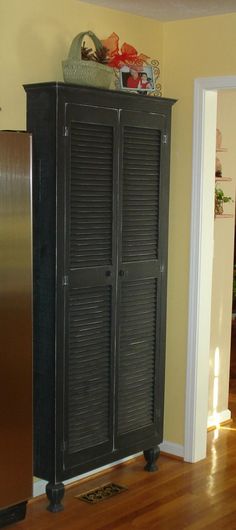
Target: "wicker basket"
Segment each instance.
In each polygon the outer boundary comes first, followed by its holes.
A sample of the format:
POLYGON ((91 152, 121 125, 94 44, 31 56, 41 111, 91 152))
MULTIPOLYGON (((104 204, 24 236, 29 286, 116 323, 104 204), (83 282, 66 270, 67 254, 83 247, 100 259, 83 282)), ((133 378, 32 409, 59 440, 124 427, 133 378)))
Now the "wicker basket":
POLYGON ((81 47, 84 36, 89 36, 92 40, 96 49, 100 49, 102 46, 101 42, 92 31, 87 31, 79 34, 72 41, 67 59, 62 62, 64 81, 67 83, 104 88, 110 88, 113 78, 114 73, 113 68, 96 62, 90 61, 82 60, 81 55, 81 47))

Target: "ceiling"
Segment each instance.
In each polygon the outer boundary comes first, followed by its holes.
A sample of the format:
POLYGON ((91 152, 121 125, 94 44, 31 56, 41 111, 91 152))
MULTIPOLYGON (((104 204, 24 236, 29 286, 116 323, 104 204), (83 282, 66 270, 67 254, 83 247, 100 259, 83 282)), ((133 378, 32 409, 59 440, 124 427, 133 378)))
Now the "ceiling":
POLYGON ((129 12, 138 15, 156 19, 162 21, 172 21, 176 20, 217 15, 236 12, 236 0, 144 0, 82 0, 87 3, 95 4, 117 10, 129 12))

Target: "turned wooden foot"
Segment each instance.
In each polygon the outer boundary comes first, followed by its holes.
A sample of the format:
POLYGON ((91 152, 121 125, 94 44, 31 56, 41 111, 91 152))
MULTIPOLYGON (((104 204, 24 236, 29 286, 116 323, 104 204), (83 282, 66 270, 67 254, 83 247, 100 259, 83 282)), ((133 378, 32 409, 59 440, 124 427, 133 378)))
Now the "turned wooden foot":
POLYGON ((64 495, 64 484, 62 483, 55 483, 57 484, 52 483, 48 483, 46 487, 46 492, 48 499, 50 503, 47 508, 47 510, 54 513, 57 512, 61 511, 64 509, 62 503, 61 505, 61 501, 64 495))
POLYGON ((158 468, 156 464, 156 460, 157 460, 160 454, 160 448, 161 447, 158 446, 154 447, 144 451, 144 457, 147 463, 144 468, 146 471, 153 472, 157 470, 158 468))

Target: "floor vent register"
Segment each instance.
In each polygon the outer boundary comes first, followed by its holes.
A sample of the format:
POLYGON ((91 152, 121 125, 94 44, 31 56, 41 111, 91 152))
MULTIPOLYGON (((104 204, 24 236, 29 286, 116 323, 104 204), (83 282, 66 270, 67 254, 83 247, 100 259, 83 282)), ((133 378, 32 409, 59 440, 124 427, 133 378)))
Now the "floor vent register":
POLYGON ((91 504, 95 504, 107 499, 108 499, 127 490, 127 488, 123 486, 115 484, 116 483, 109 483, 102 485, 99 487, 88 491, 82 494, 76 496, 78 499, 86 502, 91 504))

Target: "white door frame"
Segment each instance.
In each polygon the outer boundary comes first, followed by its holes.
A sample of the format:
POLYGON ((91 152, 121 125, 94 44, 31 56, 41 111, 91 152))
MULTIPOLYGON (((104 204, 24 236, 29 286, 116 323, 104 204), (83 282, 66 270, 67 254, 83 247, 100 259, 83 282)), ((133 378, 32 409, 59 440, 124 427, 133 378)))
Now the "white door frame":
POLYGON ((206 457, 207 427, 210 335, 211 294, 213 251, 214 217, 214 189, 215 183, 213 177, 215 170, 215 144, 216 134, 217 90, 236 89, 236 76, 201 78, 195 80, 194 93, 193 138, 192 189, 192 201, 190 255, 189 306, 186 388, 184 460, 190 462, 195 462, 206 457), (210 175, 209 173, 208 167, 212 168, 210 175), (209 120, 209 113, 213 119, 209 120))

